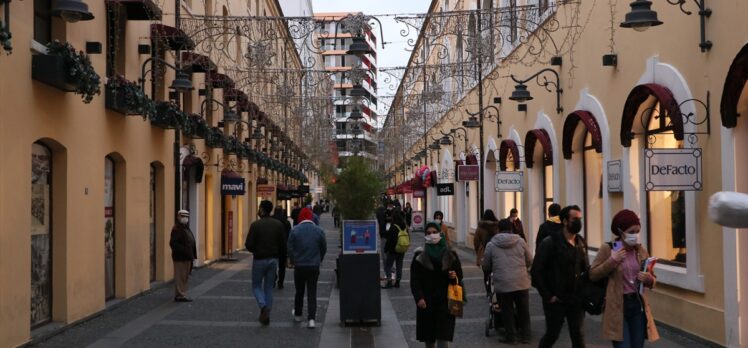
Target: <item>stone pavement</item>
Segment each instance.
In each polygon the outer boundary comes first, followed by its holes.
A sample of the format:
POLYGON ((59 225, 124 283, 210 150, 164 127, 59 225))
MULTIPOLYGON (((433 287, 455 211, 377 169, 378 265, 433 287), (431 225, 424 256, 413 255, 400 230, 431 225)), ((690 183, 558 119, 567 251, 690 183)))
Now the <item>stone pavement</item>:
MULTIPOLYGON (((239 253, 239 262, 220 262, 194 271, 189 295, 196 300, 191 303, 174 303, 171 285, 165 286, 105 311, 97 317, 66 329, 60 333, 43 341, 37 341, 31 346, 46 347, 282 347, 423 347, 415 338, 415 305, 409 290, 409 273, 413 250, 424 243, 422 234, 414 234, 411 239, 413 244, 405 259, 402 288, 382 290, 382 325, 378 327, 343 327, 339 321, 339 298, 334 276, 335 260, 339 251, 339 236, 332 226, 331 218, 326 213, 320 222, 327 232, 328 254, 323 263, 318 290, 317 328, 312 330, 293 322, 291 312, 293 305, 293 269, 286 273, 285 289, 275 291, 270 327, 262 327, 257 321, 259 311, 251 291, 250 276, 251 257, 246 253, 239 253)), ((482 273, 474 264, 474 254, 467 248, 457 248, 463 263, 468 301, 463 319, 458 319, 453 347, 500 347, 496 333, 486 338, 484 333, 485 323, 488 316, 488 305, 482 295, 482 273)), ((684 337, 664 328, 659 328, 663 338, 651 347, 701 347, 705 345, 684 337)), ((531 306, 533 343, 535 347, 543 331, 544 324, 539 296, 532 291, 531 306)), ((610 347, 609 343, 599 338, 600 317, 587 317, 585 325, 588 347, 610 347)), ((565 331, 556 346, 561 347, 571 346, 565 331)))

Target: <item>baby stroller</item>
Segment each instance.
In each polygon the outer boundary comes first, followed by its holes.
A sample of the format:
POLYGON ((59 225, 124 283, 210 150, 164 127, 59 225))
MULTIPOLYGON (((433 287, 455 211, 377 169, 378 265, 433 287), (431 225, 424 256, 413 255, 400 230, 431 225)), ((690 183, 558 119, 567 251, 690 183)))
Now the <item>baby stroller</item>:
POLYGON ((504 334, 503 321, 501 317, 501 310, 498 299, 493 286, 492 281, 492 277, 488 277, 488 280, 486 280, 486 289, 490 291, 490 294, 487 294, 489 305, 489 313, 488 318, 485 325, 485 336, 488 337, 491 335, 491 330, 495 330, 497 334, 504 334))

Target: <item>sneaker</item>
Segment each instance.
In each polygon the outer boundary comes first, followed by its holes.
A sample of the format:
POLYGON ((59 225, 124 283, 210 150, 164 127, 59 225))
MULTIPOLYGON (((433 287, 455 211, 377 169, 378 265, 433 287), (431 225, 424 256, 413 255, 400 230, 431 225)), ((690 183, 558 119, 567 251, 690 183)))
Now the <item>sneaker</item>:
POLYGON ((310 329, 314 329, 316 326, 315 321, 314 319, 310 319, 308 322, 308 328, 310 329))
POLYGON ((303 318, 304 317, 295 315, 295 310, 292 310, 292 315, 294 319, 294 322, 299 323, 303 321, 303 318))

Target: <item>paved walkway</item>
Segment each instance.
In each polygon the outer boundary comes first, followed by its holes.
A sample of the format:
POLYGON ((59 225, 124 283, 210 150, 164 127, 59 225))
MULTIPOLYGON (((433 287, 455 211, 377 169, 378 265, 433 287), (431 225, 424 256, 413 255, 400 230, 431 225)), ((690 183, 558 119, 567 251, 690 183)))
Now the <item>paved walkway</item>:
MULTIPOLYGON (((312 330, 293 322, 291 312, 293 305, 293 269, 286 273, 285 289, 275 291, 274 306, 269 327, 262 327, 257 321, 259 312, 250 287, 250 274, 251 258, 248 253, 239 253, 240 261, 233 263, 219 263, 197 270, 193 274, 189 295, 196 300, 191 303, 176 303, 172 302, 173 290, 169 285, 129 301, 98 316, 35 345, 39 347, 228 347, 342 347, 423 347, 415 338, 415 305, 409 290, 410 261, 414 247, 424 244, 422 234, 414 234, 412 240, 413 246, 406 257, 402 288, 382 291, 382 325, 378 327, 342 327, 339 321, 339 294, 334 287, 335 261, 339 248, 339 237, 328 214, 322 216, 322 225, 327 232, 328 254, 322 266, 318 294, 317 328, 312 330)), ((463 262, 466 287, 469 299, 464 318, 458 319, 453 347, 500 347, 495 331, 487 338, 483 332, 489 307, 482 296, 482 273, 474 264, 474 255, 470 250, 460 248, 459 253, 463 262)), ((532 330, 534 347, 542 334, 544 325, 539 296, 533 291, 531 299, 532 330)), ((651 347, 701 347, 699 343, 687 339, 665 329, 661 329, 662 339, 651 347)), ((588 347, 610 347, 609 343, 599 338, 600 317, 588 317, 585 324, 588 347)), ((570 347, 569 335, 563 332, 557 347, 570 347)))

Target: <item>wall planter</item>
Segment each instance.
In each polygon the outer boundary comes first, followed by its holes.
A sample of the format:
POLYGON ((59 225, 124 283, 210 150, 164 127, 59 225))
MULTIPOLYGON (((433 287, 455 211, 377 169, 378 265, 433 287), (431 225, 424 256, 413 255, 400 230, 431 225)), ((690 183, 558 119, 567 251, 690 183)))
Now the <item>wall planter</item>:
POLYGON ((155 107, 154 103, 140 88, 137 83, 127 80, 122 75, 118 75, 109 78, 105 86, 105 107, 110 110, 126 115, 142 115, 144 118, 155 113, 155 107))
POLYGON ((241 150, 241 146, 242 146, 241 142, 236 137, 230 136, 231 137, 226 137, 223 148, 226 152, 234 154, 238 154, 241 150))
POLYGON ((151 124, 157 127, 165 129, 173 129, 178 127, 185 122, 185 117, 183 113, 179 108, 176 103, 169 101, 160 101, 155 104, 156 111, 150 118, 151 124))
POLYGON ((210 127, 205 139, 206 146, 212 148, 222 148, 224 145, 224 134, 219 128, 215 127, 210 127))
POLYGON ((77 52, 73 46, 68 43, 61 43, 58 41, 54 41, 47 44, 48 54, 32 55, 32 79, 66 92, 73 92, 80 95, 85 103, 90 103, 95 95, 100 95, 100 77, 95 71, 88 56, 82 52, 77 52))
POLYGON ((182 129, 185 135, 193 139, 204 139, 207 135, 209 128, 204 118, 203 118, 198 114, 189 114, 182 129))

